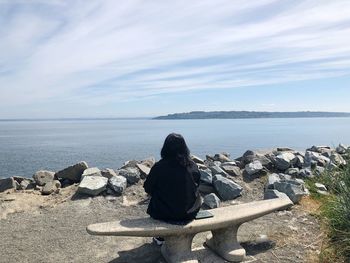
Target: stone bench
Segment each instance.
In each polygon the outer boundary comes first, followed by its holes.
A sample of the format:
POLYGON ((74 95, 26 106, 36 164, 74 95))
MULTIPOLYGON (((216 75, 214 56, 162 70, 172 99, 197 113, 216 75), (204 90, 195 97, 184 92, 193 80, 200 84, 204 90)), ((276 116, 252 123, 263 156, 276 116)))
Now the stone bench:
POLYGON ((278 210, 286 208, 294 204, 287 198, 278 198, 274 199, 258 201, 209 210, 215 217, 204 219, 194 220, 186 225, 173 225, 147 217, 147 218, 132 219, 102 223, 92 224, 87 227, 87 232, 92 235, 111 236, 124 236, 147 237, 161 236, 165 239, 165 243, 161 248, 161 252, 167 262, 172 263, 179 262, 194 263, 199 262, 194 257, 191 248, 193 237, 200 232, 211 231, 212 235, 207 238, 206 245, 216 253, 226 260, 232 262, 239 262, 243 260, 245 256, 245 251, 240 245, 237 240, 237 230, 241 224, 278 210))

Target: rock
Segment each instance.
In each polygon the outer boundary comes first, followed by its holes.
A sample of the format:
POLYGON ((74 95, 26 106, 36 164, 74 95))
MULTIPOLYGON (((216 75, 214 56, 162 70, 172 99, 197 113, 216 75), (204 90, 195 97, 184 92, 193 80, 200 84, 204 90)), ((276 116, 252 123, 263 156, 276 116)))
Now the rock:
POLYGON ((123 166, 119 169, 133 168, 137 168, 138 161, 136 160, 131 160, 124 162, 123 166))
POLYGON ((126 189, 127 185, 127 179, 125 177, 121 176, 113 176, 108 180, 108 184, 110 188, 114 190, 117 194, 122 194, 125 189, 126 189))
POLYGON ((280 192, 277 190, 271 189, 267 189, 264 193, 264 200, 278 198, 290 198, 284 193, 280 192))
POLYGON ((218 166, 215 165, 208 168, 211 170, 212 174, 213 175, 217 175, 217 174, 227 177, 228 175, 225 171, 218 166))
POLYGON ((127 168, 118 170, 119 175, 125 177, 127 180, 128 184, 132 185, 140 181, 141 177, 140 176, 140 172, 137 168, 133 168, 129 167, 127 168))
POLYGON ((54 181, 47 182, 44 186, 41 191, 42 195, 49 195, 53 193, 58 193, 60 188, 61 188, 61 184, 58 180, 54 180, 54 181))
POLYGON ((314 173, 316 176, 320 176, 325 172, 325 168, 318 166, 316 166, 315 170, 314 168, 314 173))
POLYGON ((343 166, 347 164, 343 157, 340 154, 336 153, 332 153, 331 157, 330 158, 331 162, 338 166, 343 166))
POLYGON ((290 152, 283 152, 276 156, 275 161, 275 165, 279 170, 284 171, 290 167, 291 167, 291 165, 295 164, 297 160, 294 154, 290 152))
POLYGON ((242 174, 241 169, 239 167, 231 165, 222 165, 221 168, 228 174, 232 176, 241 176, 242 174))
POLYGON ((286 147, 278 147, 277 150, 279 152, 293 152, 294 150, 290 148, 286 147))
POLYGON ((18 183, 11 177, 9 178, 0 179, 0 193, 5 191, 8 190, 16 190, 18 185, 18 183))
POLYGON ((329 195, 329 193, 327 191, 317 190, 317 193, 321 195, 329 195))
POLYGON ((196 156, 191 154, 190 158, 197 164, 204 164, 204 160, 196 156))
POLYGON ((263 155, 257 154, 255 158, 254 157, 254 161, 257 160, 265 167, 269 169, 272 168, 273 164, 271 160, 272 159, 270 159, 267 157, 263 155))
POLYGON ((212 162, 216 160, 213 159, 215 158, 209 155, 206 155, 206 161, 212 162))
POLYGON ((147 166, 143 164, 138 164, 136 165, 137 167, 140 171, 140 176, 142 179, 146 179, 146 178, 150 172, 151 168, 150 168, 147 166))
POLYGON ((213 185, 205 184, 200 184, 199 187, 199 191, 204 194, 207 194, 215 192, 215 187, 214 189, 213 185))
POLYGON ((207 184, 211 185, 212 183, 212 174, 210 169, 205 169, 207 170, 200 170, 200 176, 201 174, 200 181, 202 182, 206 184, 207 184))
POLYGON ((298 154, 297 156, 296 154, 296 165, 295 163, 296 167, 297 167, 301 169, 303 168, 305 163, 304 159, 305 157, 298 154))
POLYGON ((154 157, 152 156, 150 157, 149 157, 141 161, 140 163, 150 168, 152 168, 156 161, 154 157))
POLYGON ((305 169, 301 169, 299 172, 299 175, 298 176, 302 178, 311 178, 315 176, 312 173, 311 169, 307 168, 303 168, 305 169))
POLYGON ((274 185, 274 189, 286 194, 291 200, 293 203, 297 203, 301 200, 302 196, 306 195, 307 194, 305 190, 304 191, 304 186, 298 182, 294 180, 282 180, 278 182, 275 182, 274 185))
POLYGON ((263 170, 263 166, 260 161, 256 160, 251 163, 247 164, 245 167, 245 172, 249 175, 257 174, 258 173, 263 170))
POLYGON ((266 184, 265 189, 273 189, 274 187, 274 183, 280 181, 281 179, 279 175, 275 173, 272 173, 274 174, 270 174, 268 177, 268 180, 266 184))
POLYGON ((336 148, 336 152, 339 154, 345 154, 347 151, 348 147, 343 144, 339 144, 338 148, 337 146, 336 148))
POLYGON ((327 191, 327 190, 326 186, 320 183, 315 183, 315 188, 316 186, 317 190, 326 191, 327 191))
POLYGON ((110 168, 108 168, 101 170, 101 172, 102 176, 107 178, 108 179, 113 178, 111 177, 119 175, 114 171, 114 170, 110 168))
POLYGON ((221 153, 219 154, 215 154, 213 158, 215 160, 213 161, 225 162, 229 162, 231 161, 230 158, 229 158, 225 155, 221 153))
POLYGON ((222 201, 232 200, 238 197, 241 193, 243 189, 241 186, 231 180, 224 177, 218 174, 213 177, 213 184, 222 201))
POLYGON ((203 164, 198 164, 197 162, 196 166, 197 164, 198 169, 205 170, 209 168, 207 166, 203 164))
POLYGON ((88 168, 88 166, 86 162, 81 162, 74 165, 68 167, 63 170, 60 171, 55 174, 55 177, 61 179, 68 179, 73 182, 79 182, 81 181, 81 177, 84 171, 84 170, 88 168))
POLYGON ((82 178, 86 176, 102 176, 102 174, 99 168, 95 167, 91 167, 93 168, 89 168, 85 169, 82 175, 82 178))
POLYGON ((300 171, 299 170, 298 168, 289 168, 284 172, 287 174, 291 176, 295 176, 294 177, 298 176, 300 171))
POLYGON ((42 186, 44 186, 46 183, 51 182, 53 181, 55 177, 55 173, 51 171, 41 170, 42 171, 37 171, 33 176, 33 178, 37 185, 42 186))
POLYGON ((318 153, 322 153, 330 151, 332 149, 328 146, 313 146, 310 148, 306 150, 309 151, 316 152, 318 153))
POLYGON ((105 190, 108 182, 108 179, 104 177, 92 175, 93 176, 84 176, 82 180, 78 187, 77 193, 86 194, 92 196, 96 196, 105 190))
POLYGON ((254 161, 254 160, 257 155, 254 151, 250 150, 248 150, 243 154, 242 159, 242 161, 244 164, 245 165, 254 161))
POLYGON ((28 180, 22 180, 20 184, 19 185, 20 190, 27 190, 34 189, 34 188, 36 184, 35 185, 34 181, 28 180))
POLYGON ((206 195, 203 200, 203 203, 208 207, 211 209, 220 207, 220 203, 221 203, 220 199, 213 193, 209 193, 211 194, 206 195))

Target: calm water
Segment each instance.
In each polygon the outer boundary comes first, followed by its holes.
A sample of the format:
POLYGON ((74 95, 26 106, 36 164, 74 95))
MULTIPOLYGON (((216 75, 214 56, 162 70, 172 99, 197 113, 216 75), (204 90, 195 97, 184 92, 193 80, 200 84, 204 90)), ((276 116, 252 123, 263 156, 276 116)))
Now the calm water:
POLYGON ((203 157, 207 154, 212 154, 224 151, 229 152, 234 157, 241 155, 246 149, 268 149, 279 146, 286 146, 298 149, 304 149, 313 145, 327 145, 334 146, 341 142, 350 145, 350 118, 319 118, 315 119, 255 119, 233 120, 92 120, 70 121, 0 121, 0 177, 19 175, 30 177, 36 171, 40 169, 47 169, 56 171, 82 160, 87 161, 90 166, 117 168, 125 161, 131 159, 142 159, 152 155, 158 159, 161 146, 166 135, 171 132, 177 132, 183 134, 192 152, 197 155, 203 157))

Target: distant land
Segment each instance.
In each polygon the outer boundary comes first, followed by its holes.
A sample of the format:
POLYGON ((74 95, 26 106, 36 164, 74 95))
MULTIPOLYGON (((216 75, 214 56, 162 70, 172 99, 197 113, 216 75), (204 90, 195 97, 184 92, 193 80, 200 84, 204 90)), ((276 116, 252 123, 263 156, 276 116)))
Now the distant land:
POLYGON ((210 112, 202 111, 191 111, 193 112, 168 114, 168 115, 156 117, 152 119, 163 120, 190 119, 241 119, 264 118, 321 118, 344 117, 350 117, 350 113, 342 112, 315 112, 311 111, 289 112, 279 112, 241 111, 208 111, 210 112))

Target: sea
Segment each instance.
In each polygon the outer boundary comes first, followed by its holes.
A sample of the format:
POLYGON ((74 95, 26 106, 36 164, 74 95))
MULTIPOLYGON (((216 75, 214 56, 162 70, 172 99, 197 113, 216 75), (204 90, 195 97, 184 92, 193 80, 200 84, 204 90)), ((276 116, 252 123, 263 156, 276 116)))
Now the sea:
POLYGON ((160 151, 165 138, 169 133, 175 132, 183 135, 192 153, 204 159, 206 154, 210 155, 221 152, 229 152, 232 158, 240 157, 246 150, 264 150, 279 147, 288 147, 298 150, 303 150, 314 145, 326 145, 335 147, 340 143, 350 145, 350 118, 290 118, 286 119, 217 119, 195 120, 164 120, 142 119, 47 120, 0 120, 0 177, 19 176, 31 177, 35 172, 42 169, 54 171, 58 171, 80 161, 86 161, 90 167, 118 169, 126 161, 135 159, 140 160, 152 156, 158 160, 160 156, 160 151))

